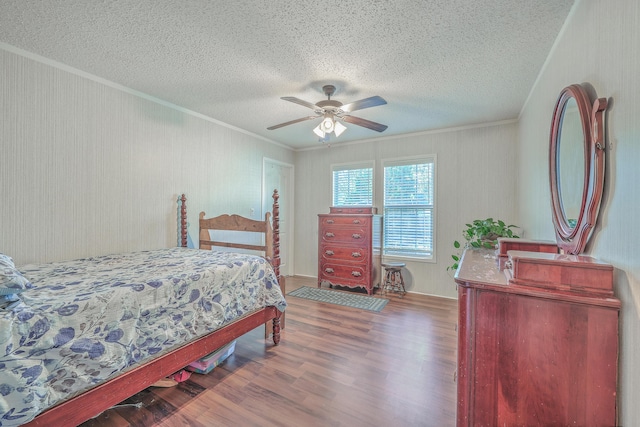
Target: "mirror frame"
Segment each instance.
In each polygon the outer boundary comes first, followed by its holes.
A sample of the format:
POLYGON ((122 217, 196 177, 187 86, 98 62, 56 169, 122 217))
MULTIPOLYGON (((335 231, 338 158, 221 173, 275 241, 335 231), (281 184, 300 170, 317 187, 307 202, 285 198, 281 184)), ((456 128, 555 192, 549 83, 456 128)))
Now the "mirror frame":
POLYGON ((582 254, 595 225, 600 207, 604 183, 605 130, 604 125, 607 102, 606 98, 598 98, 592 103, 586 89, 582 85, 574 84, 563 89, 558 97, 553 114, 550 136, 549 163, 552 215, 558 247, 568 254, 582 254), (570 226, 565 216, 559 188, 559 165, 558 161, 563 118, 566 105, 571 98, 575 99, 578 109, 584 137, 583 145, 584 161, 584 176, 582 200, 578 218, 575 227, 570 226))

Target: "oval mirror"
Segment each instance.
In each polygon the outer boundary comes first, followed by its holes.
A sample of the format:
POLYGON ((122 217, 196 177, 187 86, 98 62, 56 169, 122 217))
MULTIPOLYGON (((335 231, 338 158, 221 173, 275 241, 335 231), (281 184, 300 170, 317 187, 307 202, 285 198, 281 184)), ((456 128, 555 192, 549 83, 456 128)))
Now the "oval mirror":
POLYGON ((584 136, 576 99, 571 96, 565 104, 562 113, 561 124, 558 130, 556 169, 558 189, 558 197, 561 207, 563 218, 569 229, 575 229, 579 215, 585 188, 585 168, 584 159, 586 155, 584 142, 584 136))
POLYGON ((577 254, 582 252, 590 236, 597 219, 602 194, 604 178, 604 112, 607 104, 606 99, 600 98, 592 103, 585 88, 580 85, 571 85, 562 90, 554 110, 550 136, 550 178, 553 219, 558 246, 566 253, 577 254))

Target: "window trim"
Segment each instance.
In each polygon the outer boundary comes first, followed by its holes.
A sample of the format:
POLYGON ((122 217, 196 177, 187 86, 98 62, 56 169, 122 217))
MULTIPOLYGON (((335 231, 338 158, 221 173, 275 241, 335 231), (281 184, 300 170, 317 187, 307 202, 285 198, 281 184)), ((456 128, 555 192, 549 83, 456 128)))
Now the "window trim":
POLYGON ((438 202, 437 193, 437 154, 427 154, 425 155, 420 155, 400 157, 388 158, 381 159, 381 166, 382 174, 381 178, 382 186, 381 203, 382 205, 381 214, 384 215, 386 207, 384 194, 385 190, 385 168, 389 166, 399 166, 405 164, 407 165, 433 162, 433 199, 432 218, 433 223, 432 242, 432 252, 430 257, 423 257, 411 255, 385 254, 384 239, 383 240, 382 255, 383 259, 388 260, 396 259, 406 261, 430 263, 437 263, 437 232, 438 228, 437 213, 438 202))

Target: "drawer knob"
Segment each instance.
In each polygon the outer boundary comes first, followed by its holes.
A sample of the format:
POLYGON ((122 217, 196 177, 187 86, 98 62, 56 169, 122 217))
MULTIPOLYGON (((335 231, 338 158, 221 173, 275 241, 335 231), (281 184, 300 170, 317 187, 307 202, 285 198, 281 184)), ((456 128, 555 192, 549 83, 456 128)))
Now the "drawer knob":
POLYGON ((333 224, 334 222, 334 220, 330 219, 326 221, 328 225, 329 224, 333 224))
POLYGON ((330 250, 326 250, 325 253, 325 255, 329 256, 333 256, 334 255, 334 251, 330 250))
POLYGON ((358 271, 352 271, 351 275, 355 277, 360 277, 362 274, 358 271))
POLYGON ((353 224, 360 224, 361 222, 360 220, 356 219, 354 219, 353 222, 353 224))
POLYGON ((325 268, 324 272, 329 274, 334 273, 334 270, 331 268, 325 268))
POLYGON ((324 236, 329 237, 335 237, 334 233, 330 232, 328 232, 324 234, 326 235, 324 236))
POLYGON ((352 252, 352 257, 357 258, 361 257, 363 255, 359 252, 352 252))
POLYGON ((355 239, 361 239, 362 236, 360 234, 356 233, 354 233, 353 235, 352 233, 352 238, 355 239))

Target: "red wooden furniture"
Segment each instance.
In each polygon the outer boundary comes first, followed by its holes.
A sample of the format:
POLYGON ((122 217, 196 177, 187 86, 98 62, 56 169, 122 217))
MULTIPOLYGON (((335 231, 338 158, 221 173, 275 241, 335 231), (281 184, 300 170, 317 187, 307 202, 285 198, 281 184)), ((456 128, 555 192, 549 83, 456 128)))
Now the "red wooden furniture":
POLYGON ((613 297, 613 267, 585 256, 509 251, 511 266, 500 272, 494 251, 487 249, 467 249, 464 254, 455 278, 458 285, 459 313, 457 426, 545 425, 616 426, 616 407, 619 300, 613 297))
MULTIPOLYGON (((273 342, 276 346, 280 340, 280 320, 282 313, 273 306, 268 306, 243 317, 192 342, 148 362, 43 412, 24 426, 74 426, 88 420, 165 377, 181 369, 190 363, 208 354, 248 332, 263 324, 272 323, 273 342)), ((265 219, 264 226, 256 225, 261 230, 247 230, 243 228, 246 223, 240 219, 238 231, 261 231, 271 238, 266 240, 265 250, 283 289, 283 283, 279 271, 280 261, 279 257, 278 214, 278 193, 274 190, 273 199, 274 224, 272 232, 268 215, 265 219)), ((185 248, 187 244, 186 198, 182 195, 181 200, 180 216, 180 243, 185 248)), ((228 230, 235 228, 226 221, 223 229, 228 230)), ((204 242, 211 244, 221 242, 204 242)))
POLYGON ((591 102, 589 86, 571 85, 562 90, 553 112, 549 150, 551 207, 557 242, 540 242, 515 239, 500 239, 497 253, 490 249, 466 249, 455 276, 458 287, 459 309, 457 426, 547 425, 612 426, 617 422, 616 400, 617 386, 619 300, 613 296, 613 267, 588 256, 581 255, 595 226, 603 193, 605 144, 605 112, 608 102, 604 97, 591 102))
POLYGON ((379 284, 381 274, 380 269, 381 256, 380 252, 381 240, 381 216, 375 214, 375 208, 367 207, 330 207, 330 214, 319 214, 318 260, 318 288, 324 283, 352 288, 361 286, 371 295, 375 286, 379 284))
POLYGON ((550 186, 552 210, 552 219, 555 227, 557 244, 565 253, 576 254, 582 253, 586 245, 596 223, 602 198, 605 168, 605 113, 608 103, 607 98, 597 98, 592 102, 586 86, 575 84, 564 88, 561 92, 554 109, 550 134, 549 154, 550 186), (572 220, 566 215, 572 203, 567 206, 567 194, 563 194, 562 185, 562 175, 567 173, 566 169, 573 169, 575 160, 582 161, 582 188, 572 190, 581 190, 581 202, 577 208, 577 216, 572 220), (582 140, 576 140, 575 135, 563 132, 563 126, 570 126, 572 121, 577 121, 582 129, 582 140), (563 147, 572 146, 577 146, 582 154, 581 158, 572 152, 567 153, 563 147), (577 108, 579 116, 570 117, 573 105, 577 108))
POLYGON ((500 270, 503 270, 508 259, 507 250, 514 250, 535 252, 554 253, 558 253, 558 248, 556 242, 552 241, 544 241, 516 238, 498 238, 498 259, 500 270))

